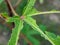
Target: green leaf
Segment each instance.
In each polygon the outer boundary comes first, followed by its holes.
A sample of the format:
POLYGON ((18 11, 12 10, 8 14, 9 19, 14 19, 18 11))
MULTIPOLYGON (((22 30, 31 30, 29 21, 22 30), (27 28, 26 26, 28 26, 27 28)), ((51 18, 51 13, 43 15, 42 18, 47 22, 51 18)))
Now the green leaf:
POLYGON ((30 26, 28 24, 24 24, 24 26, 22 30, 23 35, 24 34, 28 34, 26 33, 30 31, 30 26))
POLYGON ((48 32, 47 31, 45 32, 48 37, 53 41, 55 45, 60 45, 60 36, 56 36, 54 33, 48 32))
POLYGON ((40 41, 39 41, 32 36, 32 35, 39 34, 37 31, 31 30, 30 26, 27 24, 25 24, 23 29, 22 32, 27 38, 33 45, 40 45, 40 41), (26 27, 27 27, 27 28, 26 29, 26 27))
MULTIPOLYGON (((34 35, 35 34, 39 34, 37 31, 33 30, 29 29, 31 30, 28 30, 27 34, 34 35)), ((39 27, 44 33, 46 30, 46 26, 41 24, 40 23, 39 27)))
POLYGON ((31 41, 33 45, 40 45, 40 42, 36 39, 30 35, 28 35, 27 38, 31 41))
POLYGON ((27 18, 23 20, 28 24, 35 30, 41 34, 41 36, 48 40, 52 45, 54 45, 54 44, 48 36, 42 31, 36 23, 36 22, 33 18, 29 17, 25 17, 27 18))
POLYGON ((5 12, 0 14, 2 15, 0 16, 7 18, 9 18, 8 14, 5 12))
POLYGON ((27 16, 30 15, 31 15, 38 12, 35 8, 33 8, 28 12, 27 16))
POLYGON ((21 18, 18 16, 12 16, 14 17, 10 17, 5 21, 8 22, 14 22, 19 19, 21 18))
POLYGON ((14 18, 13 20, 11 17, 9 23, 10 21, 16 23, 15 24, 15 28, 12 29, 12 32, 11 37, 8 43, 8 45, 17 45, 18 41, 19 35, 23 27, 23 23, 20 19, 16 17, 16 19, 14 18), (12 20, 13 21, 11 21, 11 20, 12 20))
POLYGON ((60 11, 46 11, 44 12, 39 12, 32 14, 26 15, 28 16, 32 16, 44 14, 49 14, 56 13, 60 13, 60 11))
POLYGON ((26 7, 25 6, 25 10, 23 14, 23 15, 27 15, 33 7, 35 3, 36 0, 29 0, 29 1, 26 7))
POLYGON ((40 23, 39 27, 44 33, 47 29, 45 25, 41 24, 40 23))
POLYGON ((4 0, 0 0, 0 5, 3 1, 4 0))
POLYGON ((37 31, 33 30, 30 31, 30 30, 27 32, 25 33, 27 33, 26 36, 29 41, 32 42, 33 45, 40 45, 40 41, 38 40, 34 37, 31 35, 39 34, 37 31))
POLYGON ((24 10, 23 10, 27 4, 28 2, 28 0, 22 0, 16 9, 16 12, 20 15, 22 15, 24 10))

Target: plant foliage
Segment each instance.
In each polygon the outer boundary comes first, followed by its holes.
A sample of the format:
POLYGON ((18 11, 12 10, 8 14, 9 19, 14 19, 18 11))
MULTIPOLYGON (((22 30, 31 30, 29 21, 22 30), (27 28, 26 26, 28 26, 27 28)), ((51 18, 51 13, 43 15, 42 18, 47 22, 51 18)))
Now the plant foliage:
MULTIPOLYGON (((20 5, 20 9, 21 7, 22 9, 20 13, 23 15, 21 16, 17 15, 19 16, 15 16, 11 17, 7 16, 9 14, 4 13, 3 12, 1 16, 4 17, 6 17, 6 22, 11 22, 9 23, 14 22, 15 26, 12 30, 11 38, 10 39, 8 43, 8 45, 17 45, 20 33, 22 32, 25 36, 26 34, 27 39, 34 45, 40 45, 40 41, 34 38, 32 35, 38 34, 42 35, 40 36, 44 38, 47 40, 53 45, 59 45, 60 43, 60 36, 56 36, 55 34, 48 32, 47 32, 45 27, 41 25, 40 27, 37 25, 36 20, 31 17, 32 16, 34 16, 40 14, 47 14, 56 13, 60 13, 60 11, 53 11, 41 12, 37 11, 34 7, 34 5, 36 1, 37 0, 28 0, 26 4, 24 3, 22 3, 23 7, 23 9, 20 5), (23 25, 24 22, 28 24, 28 25, 23 25), (29 29, 31 25, 32 29, 33 27, 33 30, 29 29), (22 27, 24 26, 24 28, 22 27), (24 6, 24 4, 25 4, 25 5, 24 6), (26 27, 27 27, 27 28, 26 29, 26 27), (43 28, 44 28, 44 29, 43 30, 43 28)), ((40 0, 40 3, 43 3, 43 0, 40 0)), ((1 4, 2 0, 0 2, 1 4)), ((24 1, 25 0, 23 0, 23 1, 24 1)))

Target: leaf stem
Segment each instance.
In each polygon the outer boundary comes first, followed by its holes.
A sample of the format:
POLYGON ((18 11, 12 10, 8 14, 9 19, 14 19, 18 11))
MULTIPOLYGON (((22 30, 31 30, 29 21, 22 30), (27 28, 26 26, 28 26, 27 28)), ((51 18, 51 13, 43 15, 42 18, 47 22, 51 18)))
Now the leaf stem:
POLYGON ((48 14, 56 13, 60 13, 60 11, 47 11, 45 12, 39 12, 32 14, 26 15, 29 16, 33 16, 37 15, 48 14))
POLYGON ((24 21, 30 25, 32 28, 33 26, 33 29, 41 34, 41 36, 48 40, 52 45, 55 45, 53 41, 43 32, 35 22, 31 23, 33 22, 31 20, 35 21, 32 19, 24 19, 24 21))
POLYGON ((47 35, 43 33, 45 32, 41 31, 42 30, 34 26, 37 30, 35 31, 38 31, 41 35, 43 37, 49 41, 52 45, 55 45, 47 35))
POLYGON ((10 2, 10 0, 5 0, 8 5, 10 6, 12 12, 15 16, 19 16, 18 15, 13 8, 10 2))

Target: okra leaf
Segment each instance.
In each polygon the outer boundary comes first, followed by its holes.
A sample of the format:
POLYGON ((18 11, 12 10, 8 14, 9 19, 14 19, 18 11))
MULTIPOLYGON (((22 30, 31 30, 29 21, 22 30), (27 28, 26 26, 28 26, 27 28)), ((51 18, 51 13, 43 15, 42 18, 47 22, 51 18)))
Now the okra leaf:
POLYGON ((39 41, 33 37, 31 36, 33 35, 29 35, 28 34, 27 39, 29 39, 30 42, 34 45, 40 45, 40 41, 39 41))
POLYGON ((12 29, 12 32, 11 37, 8 43, 8 45, 17 45, 20 33, 23 27, 23 23, 18 17, 15 17, 8 19, 8 22, 14 22, 15 24, 15 28, 12 29), (16 18, 16 19, 15 20, 15 18, 16 18))
POLYGON ((50 42, 52 45, 55 45, 53 41, 42 31, 36 23, 36 21, 31 17, 27 17, 23 20, 28 24, 35 30, 40 33, 40 35, 50 42))
POLYGON ((22 15, 25 7, 27 5, 28 1, 29 0, 22 0, 16 9, 16 12, 20 15, 22 15))
POLYGON ((23 15, 27 15, 33 7, 35 3, 36 0, 29 0, 29 1, 26 7, 25 8, 23 15))
POLYGON ((45 25, 41 24, 40 23, 39 27, 44 33, 47 29, 47 27, 45 25))
MULTIPOLYGON (((23 29, 22 32, 33 45, 40 45, 40 41, 31 35, 33 35, 40 34, 36 31, 31 29, 31 27, 27 24, 25 24, 23 29), (26 27, 27 27, 27 28, 26 29, 26 27)), ((39 29, 40 27, 44 32, 46 30, 46 26, 44 25, 39 25, 39 29), (43 28, 44 28, 44 29, 43 30, 43 28)))
POLYGON ((5 21, 8 22, 15 22, 15 21, 20 19, 19 16, 13 16, 15 17, 10 17, 5 21))
POLYGON ((34 14, 35 13, 40 12, 36 10, 38 9, 33 8, 28 12, 27 16, 30 15, 34 14))
POLYGON ((9 18, 8 14, 5 12, 0 14, 2 15, 1 16, 5 18, 9 18))
POLYGON ((31 35, 39 34, 37 31, 31 30, 30 26, 27 24, 25 24, 23 29, 22 32, 27 38, 33 45, 40 45, 40 41, 38 40, 34 37, 31 35), (27 27, 27 28, 26 29, 26 27, 27 27))
POLYGON ((55 35, 54 33, 48 32, 47 31, 45 32, 48 37, 53 41, 55 45, 60 45, 60 36, 55 35))

